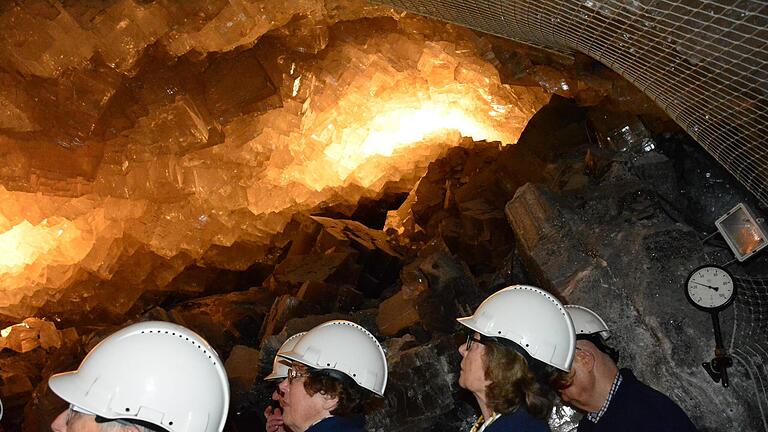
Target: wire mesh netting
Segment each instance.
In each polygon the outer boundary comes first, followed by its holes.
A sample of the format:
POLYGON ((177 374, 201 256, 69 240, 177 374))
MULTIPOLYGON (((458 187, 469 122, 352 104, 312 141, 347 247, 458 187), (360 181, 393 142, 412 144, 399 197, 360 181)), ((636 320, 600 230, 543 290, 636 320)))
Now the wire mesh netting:
POLYGON ((754 386, 755 398, 758 404, 764 428, 768 431, 768 424, 765 419, 768 414, 768 394, 765 389, 768 385, 768 370, 765 366, 768 362, 768 278, 733 277, 738 289, 737 296, 734 305, 734 323, 730 346, 730 351, 734 359, 734 365, 745 369, 754 386))
POLYGON ((656 101, 666 112, 767 206, 768 199, 768 3, 764 0, 506 0, 372 0, 418 14, 461 25, 488 33, 562 51, 580 51, 598 60, 622 75, 656 101))

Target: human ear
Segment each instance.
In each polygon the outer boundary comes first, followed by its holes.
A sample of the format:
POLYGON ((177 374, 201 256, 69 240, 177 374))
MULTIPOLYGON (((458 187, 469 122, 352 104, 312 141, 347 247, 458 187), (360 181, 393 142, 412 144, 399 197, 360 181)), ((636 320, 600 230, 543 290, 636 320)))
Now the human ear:
POLYGON ((322 405, 323 409, 329 411, 329 412, 334 410, 338 404, 339 400, 338 396, 333 396, 326 393, 321 394, 322 400, 322 405))
POLYGON ((588 350, 584 349, 577 349, 575 355, 575 360, 584 371, 590 371, 594 369, 595 363, 595 358, 593 353, 588 350))

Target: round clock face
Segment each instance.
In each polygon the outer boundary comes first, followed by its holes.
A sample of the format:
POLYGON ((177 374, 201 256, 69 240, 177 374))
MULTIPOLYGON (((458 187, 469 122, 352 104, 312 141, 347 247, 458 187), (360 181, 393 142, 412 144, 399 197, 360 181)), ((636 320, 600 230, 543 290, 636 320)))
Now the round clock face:
POLYGON ((729 305, 733 300, 735 296, 735 287, 732 276, 724 268, 712 265, 706 265, 693 270, 686 281, 685 288, 686 295, 689 301, 699 308, 704 310, 711 311, 723 309, 729 305))

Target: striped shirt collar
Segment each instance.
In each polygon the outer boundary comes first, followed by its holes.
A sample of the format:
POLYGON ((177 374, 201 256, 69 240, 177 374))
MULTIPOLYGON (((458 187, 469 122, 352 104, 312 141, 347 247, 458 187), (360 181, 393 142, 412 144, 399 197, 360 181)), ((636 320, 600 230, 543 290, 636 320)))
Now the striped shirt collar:
POLYGON ((587 414, 587 419, 593 423, 597 423, 607 410, 612 399, 619 387, 622 381, 622 377, 620 372, 617 372, 616 376, 613 382, 609 392, 608 396, 599 411, 595 412, 591 412, 587 414))

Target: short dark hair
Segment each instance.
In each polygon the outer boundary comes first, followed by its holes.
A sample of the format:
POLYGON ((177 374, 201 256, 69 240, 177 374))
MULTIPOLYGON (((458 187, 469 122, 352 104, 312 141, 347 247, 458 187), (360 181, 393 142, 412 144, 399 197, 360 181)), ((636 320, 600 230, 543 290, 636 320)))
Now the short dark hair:
POLYGON ((548 419, 552 409, 555 396, 552 384, 557 378, 566 374, 553 367, 530 357, 520 348, 516 349, 504 343, 499 343, 493 338, 487 338, 493 341, 485 344, 486 350, 485 378, 490 382, 486 388, 486 402, 493 411, 502 414, 508 414, 515 411, 520 407, 524 407, 528 413, 537 418, 544 420, 548 419))
POLYGON ((355 383, 349 378, 339 372, 320 370, 311 370, 309 375, 305 380, 303 384, 305 389, 310 396, 318 393, 338 398, 338 404, 330 413, 334 415, 345 417, 361 412, 362 408, 362 403, 366 398, 364 391, 355 383))

